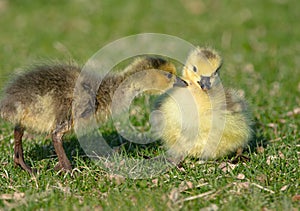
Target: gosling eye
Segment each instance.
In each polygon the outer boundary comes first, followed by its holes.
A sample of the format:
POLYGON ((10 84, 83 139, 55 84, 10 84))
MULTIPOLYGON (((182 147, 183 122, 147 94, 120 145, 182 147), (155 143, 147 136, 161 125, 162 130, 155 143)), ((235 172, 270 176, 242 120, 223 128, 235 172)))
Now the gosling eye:
POLYGON ((196 72, 197 72, 197 67, 195 66, 193 66, 193 71, 196 72))
POLYGON ((173 74, 172 73, 168 73, 167 76, 170 80, 173 76, 173 74))

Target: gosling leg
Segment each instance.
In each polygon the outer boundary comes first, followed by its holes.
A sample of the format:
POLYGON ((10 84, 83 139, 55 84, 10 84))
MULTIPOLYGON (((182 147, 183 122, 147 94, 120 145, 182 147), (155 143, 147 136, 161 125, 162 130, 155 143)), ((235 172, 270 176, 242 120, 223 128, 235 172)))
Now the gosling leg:
POLYGON ((24 133, 24 128, 20 126, 15 126, 14 133, 14 162, 16 166, 19 165, 23 169, 29 173, 33 173, 32 169, 24 162, 23 150, 22 145, 22 137, 24 133))
POLYGON ((58 158, 58 163, 55 167, 54 169, 57 170, 69 171, 72 170, 71 164, 68 158, 67 157, 62 144, 62 138, 64 134, 64 133, 68 131, 67 123, 61 125, 59 125, 56 130, 53 131, 52 135, 52 139, 56 154, 57 154, 58 158))
POLYGON ((236 152, 236 155, 232 161, 231 159, 231 163, 235 164, 241 162, 249 162, 250 160, 250 158, 249 157, 242 154, 243 152, 243 148, 241 147, 239 147, 236 152))

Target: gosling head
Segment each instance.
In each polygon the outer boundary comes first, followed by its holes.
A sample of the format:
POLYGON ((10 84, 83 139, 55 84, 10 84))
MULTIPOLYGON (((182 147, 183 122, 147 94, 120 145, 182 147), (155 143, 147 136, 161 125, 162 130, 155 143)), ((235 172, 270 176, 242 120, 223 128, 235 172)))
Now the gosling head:
POLYGON ((157 69, 165 71, 173 74, 176 75, 176 68, 174 64, 162 58, 158 57, 146 57, 145 67, 143 68, 148 69, 150 69, 147 67, 150 67, 154 69, 157 69))
POLYGON ((207 48, 199 48, 198 46, 198 48, 190 53, 187 60, 183 70, 183 77, 190 83, 194 83, 198 84, 203 91, 207 91, 209 90, 213 87, 220 82, 219 75, 219 71, 222 64, 222 60, 220 56, 214 50, 207 48))
POLYGON ((174 87, 175 86, 180 87, 185 87, 188 85, 187 82, 180 78, 181 77, 176 76, 176 68, 174 64, 162 58, 158 57, 146 57, 146 61, 144 65, 146 64, 146 65, 145 69, 149 69, 146 67, 150 67, 157 70, 161 70, 162 72, 157 71, 156 74, 157 75, 153 75, 153 79, 157 79, 158 83, 163 84, 167 84, 165 85, 172 83, 174 87))
POLYGON ((184 81, 184 80, 177 76, 169 72, 159 70, 155 69, 150 69, 145 72, 145 75, 141 75, 141 78, 135 77, 135 80, 140 81, 142 87, 152 87, 155 89, 149 89, 152 91, 148 91, 148 93, 155 94, 161 94, 173 87, 186 87, 188 83, 184 81))
MULTIPOLYGON (((135 74, 141 71, 153 69, 151 70, 158 70, 162 71, 162 73, 157 75, 163 76, 164 74, 164 77, 160 77, 161 79, 165 79, 166 84, 170 85, 170 81, 174 82, 171 80, 175 78, 174 84, 172 85, 176 86, 183 87, 187 86, 187 83, 182 79, 176 76, 176 68, 174 64, 160 57, 156 56, 147 56, 143 57, 140 57, 136 58, 132 64, 127 67, 124 71, 125 72, 125 76, 129 76, 133 74, 135 74)), ((141 80, 144 81, 146 80, 141 80)))

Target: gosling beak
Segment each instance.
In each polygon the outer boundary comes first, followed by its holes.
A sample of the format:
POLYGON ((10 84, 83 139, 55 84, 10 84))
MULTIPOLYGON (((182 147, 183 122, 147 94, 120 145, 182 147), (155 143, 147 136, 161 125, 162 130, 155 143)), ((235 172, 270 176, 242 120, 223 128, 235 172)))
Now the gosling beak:
POLYGON ((179 77, 177 75, 176 78, 174 85, 173 83, 174 88, 175 86, 180 87, 184 87, 188 86, 188 83, 179 77))
POLYGON ((198 83, 203 91, 207 91, 211 89, 211 86, 210 77, 205 76, 201 76, 201 80, 199 81, 198 82, 198 83))

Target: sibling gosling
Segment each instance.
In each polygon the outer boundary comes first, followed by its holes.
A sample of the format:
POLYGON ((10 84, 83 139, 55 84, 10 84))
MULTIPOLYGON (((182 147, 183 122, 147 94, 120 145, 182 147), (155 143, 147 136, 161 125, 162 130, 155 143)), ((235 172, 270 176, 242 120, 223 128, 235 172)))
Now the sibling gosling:
POLYGON ((191 156, 203 159, 215 159, 229 154, 246 145, 252 136, 251 121, 250 115, 245 100, 232 89, 225 89, 222 85, 219 77, 219 73, 222 62, 221 58, 214 50, 207 48, 198 48, 191 52, 183 69, 183 78, 189 85, 184 89, 174 88, 158 102, 158 108, 162 113, 164 118, 161 124, 162 130, 161 137, 168 150, 168 154, 175 160, 181 159, 186 156, 191 156))
MULTIPOLYGON (((67 171, 72 169, 71 164, 65 153, 62 143, 62 136, 73 128, 74 115, 72 109, 72 105, 74 98, 73 94, 76 82, 81 72, 81 68, 71 65, 57 64, 55 65, 43 65, 34 67, 31 71, 25 73, 19 76, 7 86, 4 92, 4 97, 0 103, 0 114, 2 118, 14 124, 14 163, 30 173, 34 170, 24 162, 22 143, 22 138, 25 128, 40 133, 50 133, 58 159, 58 163, 55 169, 67 171)), ((102 79, 102 82, 95 95, 94 107, 94 111, 98 115, 100 120, 104 120, 109 114, 111 100, 114 92, 122 82, 128 77, 143 70, 152 69, 156 69, 156 74, 151 74, 153 83, 161 83, 160 87, 165 90, 170 89, 178 78, 174 75, 176 70, 174 65, 161 58, 144 57, 137 59, 121 73, 110 75, 102 79)), ((89 83, 80 83, 84 90, 89 88, 89 83)), ((145 81, 150 78, 145 77, 145 81)))

